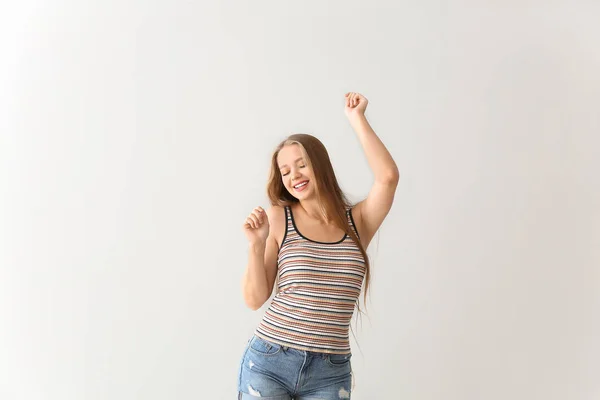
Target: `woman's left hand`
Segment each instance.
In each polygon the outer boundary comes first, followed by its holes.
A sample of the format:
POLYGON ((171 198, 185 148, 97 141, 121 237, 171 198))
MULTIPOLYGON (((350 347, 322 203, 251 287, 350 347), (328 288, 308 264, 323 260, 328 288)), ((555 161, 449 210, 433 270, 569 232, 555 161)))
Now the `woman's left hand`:
POLYGON ((351 117, 359 115, 364 115, 368 102, 368 100, 362 95, 358 93, 354 92, 350 92, 345 94, 345 113, 347 117, 351 117))

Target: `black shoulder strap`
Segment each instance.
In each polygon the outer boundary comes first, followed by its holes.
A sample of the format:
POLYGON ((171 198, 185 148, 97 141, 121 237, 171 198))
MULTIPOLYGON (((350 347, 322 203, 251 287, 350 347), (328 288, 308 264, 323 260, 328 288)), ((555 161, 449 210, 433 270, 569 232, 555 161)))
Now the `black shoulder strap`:
POLYGON ((347 213, 348 216, 350 220, 350 224, 357 236, 360 240, 360 237, 355 223, 352 214, 352 208, 348 208, 347 213))
POLYGON ((282 247, 285 242, 286 238, 288 237, 288 233, 290 224, 289 220, 291 217, 291 210, 288 205, 284 206, 285 214, 285 224, 284 235, 281 242, 280 248, 282 247))

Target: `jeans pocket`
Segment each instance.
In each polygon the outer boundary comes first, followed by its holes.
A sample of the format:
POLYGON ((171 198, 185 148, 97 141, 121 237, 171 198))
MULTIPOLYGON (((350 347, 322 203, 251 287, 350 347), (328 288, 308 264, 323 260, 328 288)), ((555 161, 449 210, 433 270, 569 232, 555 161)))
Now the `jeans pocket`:
POLYGON ((336 367, 341 367, 350 365, 351 354, 329 354, 326 356, 326 360, 329 365, 336 367))
POLYGON ((266 356, 272 356, 278 354, 281 350, 282 346, 278 344, 265 340, 255 335, 251 340, 249 344, 249 349, 254 352, 266 356))

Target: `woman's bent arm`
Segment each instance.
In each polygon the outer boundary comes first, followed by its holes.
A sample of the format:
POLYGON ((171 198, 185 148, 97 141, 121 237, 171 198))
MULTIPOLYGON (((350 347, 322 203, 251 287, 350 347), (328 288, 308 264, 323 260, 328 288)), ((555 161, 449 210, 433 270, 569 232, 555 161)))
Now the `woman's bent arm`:
POLYGON ((279 231, 272 226, 279 222, 274 212, 276 212, 272 206, 267 212, 271 226, 266 242, 257 241, 253 242, 249 242, 248 251, 248 260, 247 267, 242 282, 242 289, 244 300, 247 306, 253 310, 257 310, 268 300, 272 293, 277 269, 277 263, 278 245, 275 239, 274 231, 279 231))

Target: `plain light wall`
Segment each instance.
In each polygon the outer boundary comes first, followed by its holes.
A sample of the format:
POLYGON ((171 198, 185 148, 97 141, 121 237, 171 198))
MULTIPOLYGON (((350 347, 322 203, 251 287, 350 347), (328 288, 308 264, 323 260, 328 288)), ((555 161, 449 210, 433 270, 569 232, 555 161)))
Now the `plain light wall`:
POLYGON ((361 91, 370 101, 366 116, 395 159, 402 174, 394 206, 368 251, 373 263, 372 289, 366 316, 352 321, 355 382, 353 399, 474 400, 591 400, 600 398, 600 90, 599 3, 562 1, 538 2, 398 2, 176 1, 124 2, 28 1, 2 5, 0 30, 2 47, 0 112, 0 400, 234 399, 242 350, 267 306, 255 313, 244 306, 240 286, 248 249, 240 225, 255 205, 268 206, 265 190, 271 151, 288 133, 313 133, 327 145, 341 186, 355 202, 365 197, 373 178, 359 143, 343 113, 343 93, 361 91))

